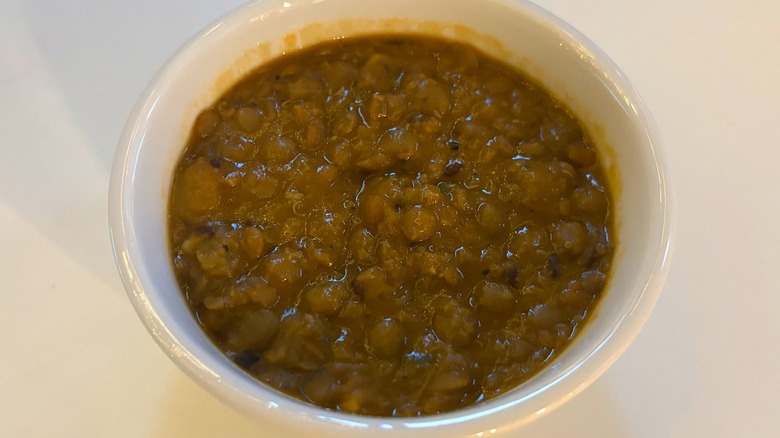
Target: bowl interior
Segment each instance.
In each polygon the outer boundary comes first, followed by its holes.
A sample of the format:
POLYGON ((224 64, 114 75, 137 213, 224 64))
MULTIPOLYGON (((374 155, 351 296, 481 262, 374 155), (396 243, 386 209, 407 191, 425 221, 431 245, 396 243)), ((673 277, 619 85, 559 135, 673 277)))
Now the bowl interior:
POLYGON ((362 3, 348 0, 314 0, 275 2, 262 0, 241 7, 194 38, 159 72, 133 113, 120 142, 111 183, 111 227, 120 270, 135 307, 156 340, 181 368, 211 391, 237 408, 260 415, 267 410, 278 412, 270 420, 323 434, 341 434, 346 430, 370 433, 419 433, 419 429, 435 427, 437 432, 461 435, 492 429, 508 430, 566 401, 602 373, 623 351, 646 318, 663 283, 670 235, 666 188, 654 143, 653 128, 630 85, 612 63, 581 35, 537 7, 522 1, 385 0, 362 3), (419 419, 375 419, 335 413, 308 406, 257 383, 227 360, 200 330, 184 302, 172 272, 167 241, 167 207, 172 173, 197 113, 226 91, 235 81, 261 63, 276 56, 323 40, 375 32, 407 32, 450 37, 468 42, 520 68, 562 100, 572 109, 598 144, 613 187, 617 250, 610 281, 594 316, 568 348, 554 362, 523 385, 498 398, 461 411, 419 419))

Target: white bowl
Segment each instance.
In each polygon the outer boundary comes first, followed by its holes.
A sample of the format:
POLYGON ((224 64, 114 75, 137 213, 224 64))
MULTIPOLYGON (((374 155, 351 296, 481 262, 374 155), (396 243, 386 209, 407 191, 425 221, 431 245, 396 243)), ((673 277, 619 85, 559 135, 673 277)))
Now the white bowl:
POLYGON ((238 8, 197 35, 163 67, 140 98, 125 127, 116 155, 110 186, 110 225, 117 263, 132 304, 159 345, 182 370, 218 398, 253 417, 304 436, 449 436, 506 433, 567 401, 601 375, 627 347, 645 321, 660 292, 668 270, 672 228, 670 193, 655 129, 634 90, 616 66, 586 38, 565 23, 536 6, 521 0, 373 0, 260 0, 238 8), (201 331, 187 307, 174 278, 167 241, 167 208, 172 174, 196 115, 253 67, 284 52, 329 39, 363 33, 392 31, 442 35, 464 40, 523 69, 568 104, 600 146, 602 158, 614 180, 617 249, 610 280, 594 315, 570 346, 534 378, 500 397, 451 413, 419 418, 372 418, 329 411, 295 400, 255 381, 219 352, 201 331))

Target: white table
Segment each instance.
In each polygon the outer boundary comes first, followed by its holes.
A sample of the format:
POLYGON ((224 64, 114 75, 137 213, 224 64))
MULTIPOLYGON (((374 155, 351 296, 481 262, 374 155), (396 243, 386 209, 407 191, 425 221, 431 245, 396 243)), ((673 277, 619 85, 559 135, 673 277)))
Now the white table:
MULTIPOLYGON (((221 404, 181 374, 151 340, 129 304, 114 267, 107 226, 107 185, 115 144, 133 102, 159 66, 186 38, 241 1, 0 0, 0 436, 140 437, 278 436, 281 432, 259 427, 221 404)), ((651 318, 632 346, 602 378, 569 403, 527 427, 527 436, 616 437, 780 437, 780 170, 780 0, 541 0, 537 1, 577 27, 607 52, 633 81, 659 125, 671 164, 671 174, 678 201, 678 231, 670 278, 651 318)))

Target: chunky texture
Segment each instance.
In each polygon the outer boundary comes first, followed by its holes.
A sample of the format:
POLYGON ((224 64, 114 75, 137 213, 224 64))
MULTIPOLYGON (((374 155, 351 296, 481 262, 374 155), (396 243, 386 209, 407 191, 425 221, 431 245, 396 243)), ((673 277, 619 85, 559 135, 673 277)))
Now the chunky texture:
POLYGON ((395 36, 347 39, 316 46, 260 67, 197 117, 189 143, 174 176, 170 212, 172 258, 178 280, 199 323, 225 354, 259 380, 290 395, 327 408, 378 416, 417 416, 449 411, 501 394, 523 382, 565 347, 591 310, 604 285, 611 258, 609 201, 596 150, 579 125, 561 104, 517 72, 463 44, 418 37, 395 36))

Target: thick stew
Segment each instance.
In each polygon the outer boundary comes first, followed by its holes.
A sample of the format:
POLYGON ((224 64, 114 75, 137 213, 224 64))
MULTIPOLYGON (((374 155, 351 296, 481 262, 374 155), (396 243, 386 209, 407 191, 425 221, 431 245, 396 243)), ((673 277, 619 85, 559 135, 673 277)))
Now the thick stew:
POLYGON ((590 313, 605 284, 612 255, 610 206, 604 173, 593 143, 564 105, 522 74, 464 44, 416 36, 379 36, 338 40, 287 55, 258 68, 198 116, 173 180, 170 213, 171 256, 177 279, 200 326, 232 361, 262 382, 292 396, 333 410, 377 416, 420 416, 454 410, 502 394, 528 379, 569 343, 590 313))

